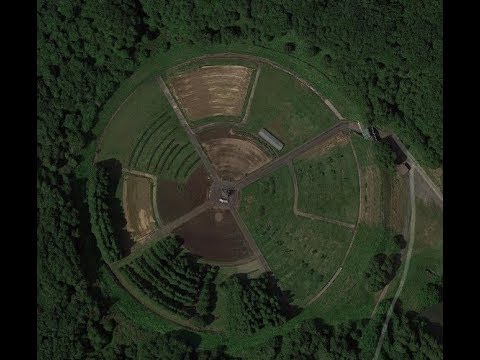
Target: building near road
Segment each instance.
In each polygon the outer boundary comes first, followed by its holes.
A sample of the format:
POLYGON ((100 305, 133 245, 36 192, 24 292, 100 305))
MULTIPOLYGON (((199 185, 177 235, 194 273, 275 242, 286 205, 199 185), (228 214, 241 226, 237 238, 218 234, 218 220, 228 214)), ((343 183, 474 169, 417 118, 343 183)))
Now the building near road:
POLYGON ((266 141, 276 149, 280 151, 283 148, 284 144, 267 130, 264 128, 262 128, 258 133, 259 136, 266 141))

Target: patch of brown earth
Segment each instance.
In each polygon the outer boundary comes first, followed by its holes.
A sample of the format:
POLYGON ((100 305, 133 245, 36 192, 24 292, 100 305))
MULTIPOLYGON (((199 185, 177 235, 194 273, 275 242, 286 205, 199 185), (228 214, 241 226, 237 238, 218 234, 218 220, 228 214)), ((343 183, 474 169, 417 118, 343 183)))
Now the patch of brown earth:
POLYGON ((210 209, 206 211, 174 230, 174 233, 180 235, 184 240, 184 246, 191 252, 208 260, 222 262, 230 262, 237 261, 252 256, 251 251, 232 215, 229 209, 210 209), (217 214, 221 214, 221 219, 219 222, 220 216, 217 214))
POLYGON ((192 173, 185 184, 169 180, 159 180, 157 186, 157 206, 159 215, 163 222, 167 223, 187 213, 196 207, 200 205, 206 200, 211 183, 203 166, 198 166, 192 173))
POLYGON ((236 138, 219 138, 212 139, 202 143, 204 150, 221 178, 228 181, 236 181, 240 179, 264 165, 271 160, 259 147, 250 141, 236 138))
POLYGON ((174 93, 189 119, 193 121, 208 117, 221 115, 230 116, 240 116, 242 112, 244 102, 247 94, 251 76, 253 69, 243 66, 204 66, 198 69, 181 74, 171 79, 171 85, 174 93))
POLYGON ((132 235, 135 242, 139 240, 157 228, 152 205, 152 191, 153 185, 151 179, 141 176, 129 174, 124 175, 123 194, 123 205, 127 223, 127 229, 132 235))

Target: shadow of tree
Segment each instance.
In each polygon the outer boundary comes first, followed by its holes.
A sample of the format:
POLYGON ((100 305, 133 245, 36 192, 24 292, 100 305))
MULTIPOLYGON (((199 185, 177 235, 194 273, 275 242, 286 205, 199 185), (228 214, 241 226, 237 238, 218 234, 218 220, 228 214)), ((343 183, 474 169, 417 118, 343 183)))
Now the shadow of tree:
POLYGON ((120 199, 116 198, 116 191, 122 178, 122 165, 117 159, 113 159, 104 160, 96 164, 103 167, 107 170, 109 177, 109 205, 108 203, 112 224, 114 228, 114 232, 118 242, 118 244, 122 251, 122 256, 126 256, 130 254, 132 246, 134 245, 134 241, 131 235, 126 228, 127 223, 125 213, 120 199))

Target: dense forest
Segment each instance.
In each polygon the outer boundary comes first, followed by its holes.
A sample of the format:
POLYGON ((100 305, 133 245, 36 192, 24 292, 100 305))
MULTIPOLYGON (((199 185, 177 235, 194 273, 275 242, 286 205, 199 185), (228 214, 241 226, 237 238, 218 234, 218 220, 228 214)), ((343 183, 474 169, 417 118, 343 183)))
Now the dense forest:
MULTIPOLYGON (((227 0, 221 1, 195 0, 89 0, 55 1, 38 0, 37 6, 37 240, 38 295, 37 300, 37 351, 39 359, 120 359, 188 358, 215 359, 226 358, 222 351, 202 352, 172 335, 137 343, 122 343, 117 334, 115 322, 110 317, 111 299, 95 290, 97 286, 91 275, 96 270, 87 267, 83 252, 96 230, 85 202, 87 195, 85 177, 78 165, 92 161, 85 157, 86 149, 95 140, 92 131, 102 107, 123 80, 129 76, 149 54, 154 43, 157 51, 168 51, 172 45, 245 42, 267 47, 270 41, 290 31, 310 44, 308 54, 312 63, 336 73, 340 88, 367 109, 369 123, 392 128, 421 156, 421 160, 431 166, 442 165, 442 4, 433 0, 413 1, 361 1, 227 0)), ((383 348, 391 358, 398 358, 395 352, 417 350, 435 359, 439 351, 434 341, 427 337, 422 324, 398 315, 389 337, 404 339, 402 343, 383 348)), ((328 331, 330 342, 314 341, 311 351, 332 351, 342 344, 362 349, 362 344, 347 339, 358 337, 355 327, 349 336, 312 326, 308 329, 319 336, 328 331)), ((287 358, 296 351, 295 338, 289 337, 269 351, 279 358, 287 358)), ((289 41, 284 50, 295 56, 296 44, 289 41)), ((208 313, 208 304, 202 307, 204 314, 208 313)), ((365 331, 374 326, 371 321, 365 331)))

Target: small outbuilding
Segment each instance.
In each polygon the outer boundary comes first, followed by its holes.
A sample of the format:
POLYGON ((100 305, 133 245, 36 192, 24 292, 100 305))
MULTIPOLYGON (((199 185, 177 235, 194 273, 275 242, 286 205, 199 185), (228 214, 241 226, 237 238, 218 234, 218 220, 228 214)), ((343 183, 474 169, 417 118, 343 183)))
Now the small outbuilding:
POLYGON ((258 133, 259 136, 266 141, 276 149, 280 151, 284 146, 284 144, 272 134, 267 130, 264 128, 262 128, 258 133))

